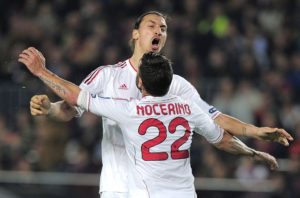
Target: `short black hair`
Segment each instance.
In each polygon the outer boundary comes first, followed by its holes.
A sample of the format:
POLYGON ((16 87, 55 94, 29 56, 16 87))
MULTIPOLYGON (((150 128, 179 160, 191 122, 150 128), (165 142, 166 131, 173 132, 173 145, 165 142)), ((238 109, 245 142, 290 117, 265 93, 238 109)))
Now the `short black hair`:
POLYGON ((143 86, 148 93, 154 96, 161 96, 166 95, 169 89, 171 82, 172 82, 173 74, 172 64, 170 60, 164 56, 160 54, 153 52, 149 52, 144 54, 141 60, 141 61, 138 74, 142 81, 143 85, 143 86))
POLYGON ((138 17, 135 22, 134 25, 133 29, 138 29, 144 17, 151 14, 157 15, 162 17, 166 20, 167 20, 167 16, 161 13, 162 12, 154 11, 148 11, 146 12, 145 12, 138 17))

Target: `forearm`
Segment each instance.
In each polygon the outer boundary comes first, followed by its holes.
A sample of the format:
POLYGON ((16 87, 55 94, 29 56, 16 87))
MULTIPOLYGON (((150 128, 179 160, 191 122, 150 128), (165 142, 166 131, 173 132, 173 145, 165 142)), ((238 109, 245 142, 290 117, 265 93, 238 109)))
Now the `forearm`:
POLYGON ((48 70, 43 70, 43 72, 39 75, 38 76, 45 84, 61 98, 71 105, 74 106, 77 104, 77 99, 80 92, 80 88, 76 85, 59 77, 50 71, 48 70))
POLYGON ((74 117, 76 116, 77 112, 75 108, 67 103, 68 102, 62 101, 57 101, 59 102, 51 103, 50 111, 49 109, 48 116, 51 118, 56 119, 54 120, 65 122, 70 120, 74 117))
POLYGON ((258 128, 256 126, 249 124, 243 122, 235 118, 225 114, 221 114, 214 120, 218 125, 231 134, 235 136, 242 136, 258 138, 257 135, 258 128))
POLYGON ((253 149, 249 147, 237 138, 231 135, 225 131, 224 134, 222 141, 219 143, 214 145, 217 147, 217 148, 225 151, 229 153, 237 155, 250 156, 254 156, 256 153, 257 152, 253 149))

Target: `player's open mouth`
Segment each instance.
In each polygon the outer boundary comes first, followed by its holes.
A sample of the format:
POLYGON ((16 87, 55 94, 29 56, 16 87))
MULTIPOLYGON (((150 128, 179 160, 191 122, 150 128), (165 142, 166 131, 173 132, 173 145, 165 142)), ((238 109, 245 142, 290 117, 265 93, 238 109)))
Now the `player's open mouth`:
POLYGON ((158 38, 154 38, 152 41, 152 50, 158 50, 159 49, 159 45, 160 39, 158 38))

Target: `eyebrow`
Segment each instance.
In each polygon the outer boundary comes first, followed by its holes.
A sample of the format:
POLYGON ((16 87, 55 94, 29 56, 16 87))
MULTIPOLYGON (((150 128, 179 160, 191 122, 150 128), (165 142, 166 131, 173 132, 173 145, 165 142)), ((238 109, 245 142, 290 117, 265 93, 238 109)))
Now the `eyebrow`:
MULTIPOLYGON (((156 22, 150 19, 147 21, 144 22, 150 22, 156 24, 156 22)), ((167 28, 167 25, 166 24, 162 24, 161 26, 160 24, 160 27, 164 27, 167 28)))

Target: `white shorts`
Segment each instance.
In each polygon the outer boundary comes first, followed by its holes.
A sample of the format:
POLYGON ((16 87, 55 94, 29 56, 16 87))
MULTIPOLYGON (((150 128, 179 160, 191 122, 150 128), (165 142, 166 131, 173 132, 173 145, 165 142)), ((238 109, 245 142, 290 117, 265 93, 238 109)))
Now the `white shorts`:
POLYGON ((114 192, 104 191, 106 192, 101 192, 100 194, 100 198, 126 198, 128 197, 128 193, 124 192, 114 192))

